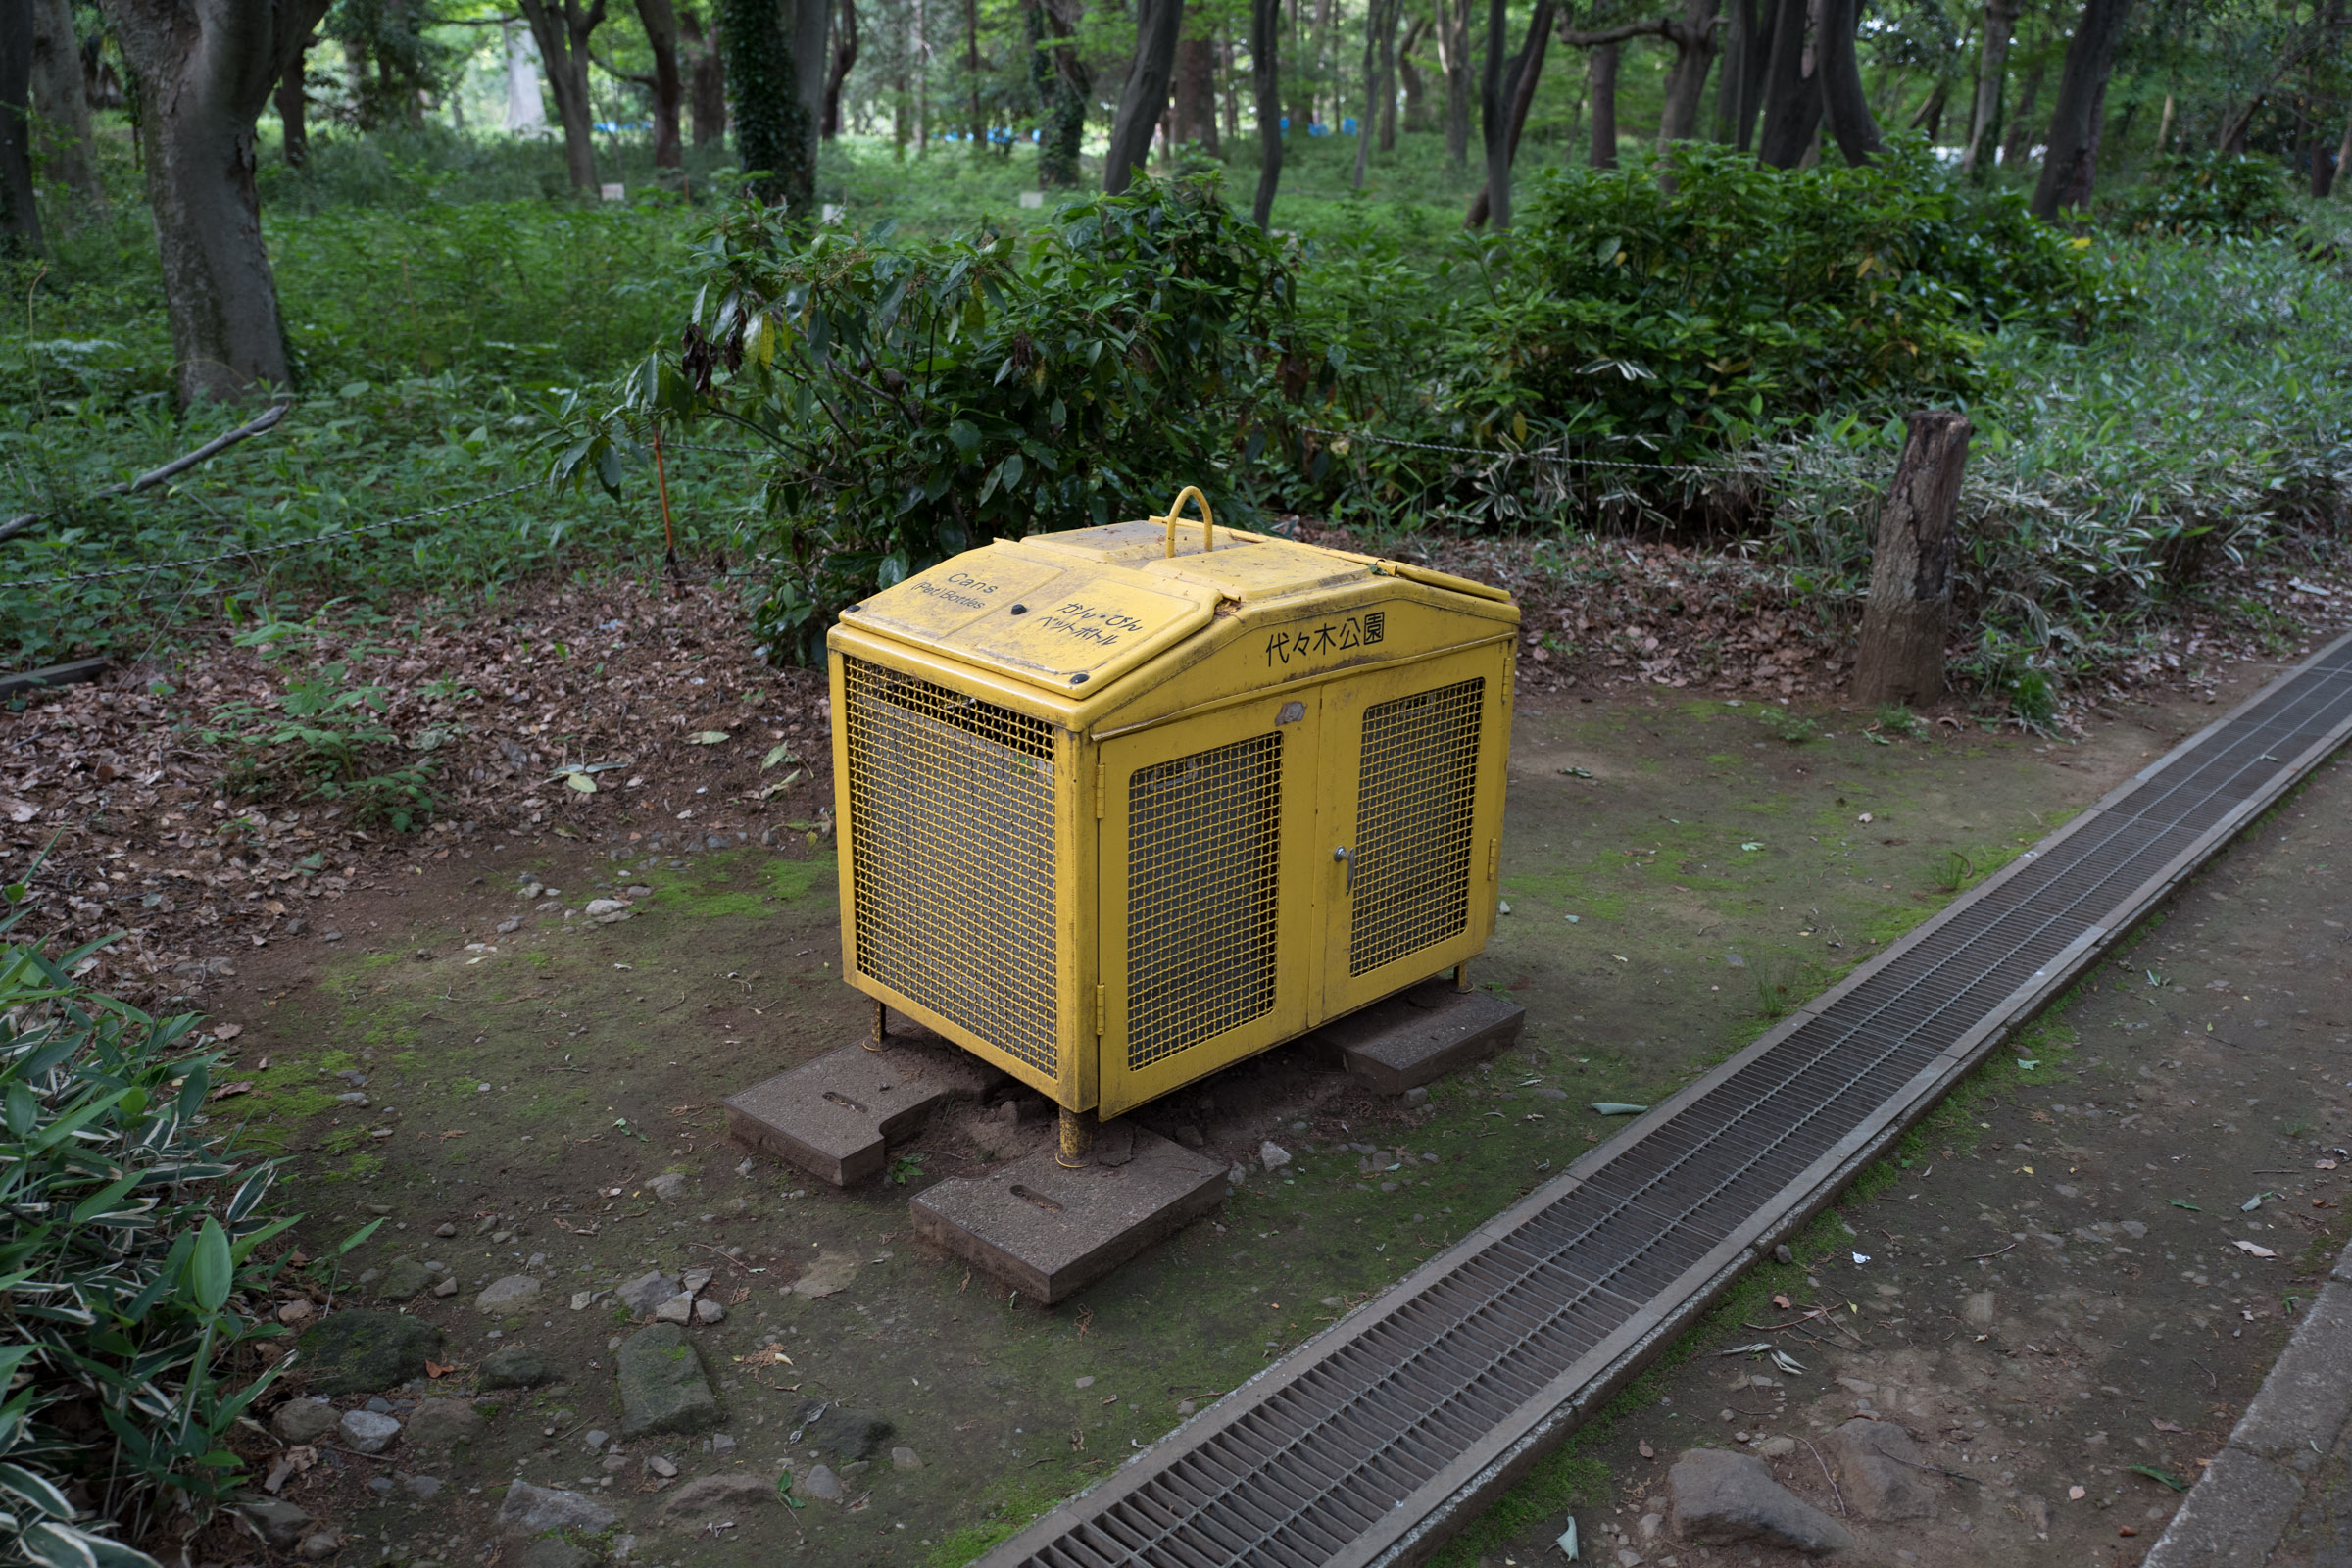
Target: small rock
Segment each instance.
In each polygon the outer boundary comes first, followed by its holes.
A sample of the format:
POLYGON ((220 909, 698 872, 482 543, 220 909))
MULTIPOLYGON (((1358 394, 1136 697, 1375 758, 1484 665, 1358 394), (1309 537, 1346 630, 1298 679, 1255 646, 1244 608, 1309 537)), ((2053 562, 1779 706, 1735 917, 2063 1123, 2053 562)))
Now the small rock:
POLYGON ((1640 1540, 1645 1544, 1655 1541, 1663 1529, 1664 1519, 1662 1514, 1651 1512, 1642 1516, 1637 1527, 1640 1540))
POLYGON ((1776 1246, 1774 1250, 1774 1256, 1777 1261, 1783 1264, 1792 1265, 1795 1261, 1792 1250, 1784 1242, 1776 1246))
POLYGON ((653 1178, 647 1184, 647 1189, 660 1200, 672 1203, 681 1201, 686 1195, 687 1179, 683 1173, 667 1172, 653 1178))
POLYGON ((831 1469, 821 1463, 812 1467, 807 1475, 798 1481, 797 1489, 810 1498, 827 1501, 837 1501, 842 1494, 842 1487, 839 1479, 831 1469))
POLYGON ((607 1443, 611 1441, 611 1434, 601 1429, 591 1429, 584 1436, 585 1445, 593 1451, 601 1451, 607 1443))
POLYGON ((1757 1446, 1758 1453, 1767 1458, 1780 1458, 1792 1455, 1796 1449, 1795 1440, 1786 1436, 1776 1436, 1767 1439, 1757 1446))
POLYGON ((616 1298, 636 1316, 649 1315, 662 1302, 680 1294, 681 1281, 655 1271, 630 1281, 618 1287, 615 1293, 616 1298))
POLYGON ((1081 1390, 1090 1388, 1096 1383, 1096 1378, 1092 1375, 1080 1376, 1075 1381, 1075 1387, 1081 1390))
POLYGON ((535 1387, 550 1380, 551 1372, 543 1356, 536 1351, 517 1347, 494 1351, 482 1360, 478 1369, 478 1387, 483 1390, 535 1387))
POLYGON ((808 1442, 846 1464, 870 1459, 894 1431, 893 1424, 876 1410, 831 1407, 820 1417, 807 1426, 806 1433, 808 1442))
POLYGON ((1941 1488, 1933 1474, 1920 1468, 1919 1448, 1908 1433, 1890 1421, 1853 1419, 1832 1432, 1822 1443, 1840 1475, 1840 1492, 1849 1510, 1867 1520, 1891 1521, 1932 1519, 1938 1509, 1941 1488))
POLYGON ((679 1472, 675 1463, 661 1455, 653 1455, 646 1462, 647 1467, 654 1475, 666 1479, 675 1477, 679 1472))
POLYGON ((452 1399, 422 1401, 410 1415, 406 1427, 408 1444, 414 1446, 445 1447, 470 1442, 480 1436, 486 1425, 483 1416, 470 1403, 452 1399))
POLYGON ((1718 1449, 1698 1448, 1688 1450, 1669 1472, 1677 1531, 1693 1544, 1711 1545, 1750 1543, 1787 1547, 1813 1554, 1851 1548, 1856 1542, 1848 1530, 1780 1486, 1762 1458, 1718 1449))
POLYGON ((271 1421, 271 1432, 290 1446, 314 1444, 335 1429, 341 1414, 332 1406, 322 1401, 302 1398, 291 1400, 278 1408, 271 1421))
POLYGON ((511 934, 519 929, 524 924, 520 916, 514 916, 499 922, 495 929, 500 935, 511 934))
POLYGON ((694 1299, 681 1293, 661 1303, 656 1309, 654 1315, 659 1321, 682 1324, 689 1322, 693 1316, 694 1299))
POLYGON ((717 1301, 707 1298, 697 1298, 693 1304, 694 1319, 702 1325, 713 1325, 724 1321, 726 1314, 724 1307, 717 1301))
POLYGON ((412 1258, 400 1258, 390 1265, 375 1292, 379 1299, 397 1301, 409 1300, 427 1289, 431 1282, 430 1275, 421 1262, 412 1258))
POLYGON ((1977 1292, 1968 1294, 1963 1299, 1961 1315, 1963 1321, 1971 1327, 1982 1329, 1990 1328, 1995 1320, 1995 1298, 1992 1292, 1977 1292))
POLYGON ((459 1289, 459 1283, 455 1276, 443 1278, 432 1287, 431 1294, 434 1298, 446 1298, 455 1295, 459 1289))
POLYGON ((795 1283, 787 1288, 790 1293, 813 1299, 828 1297, 845 1289, 855 1278, 860 1266, 858 1255, 821 1248, 816 1261, 806 1269, 795 1283))
POLYGON ((408 1494, 418 1499, 427 1499, 435 1495, 444 1489, 445 1483, 438 1478, 427 1475, 404 1475, 399 1478, 399 1485, 408 1494))
POLYGON ((1199 1128, 1189 1123, 1178 1125, 1174 1132, 1175 1139, 1182 1147, 1198 1150, 1204 1146, 1205 1141, 1199 1128))
POLYGON ((445 1239, 455 1237, 458 1233, 456 1224, 450 1222, 445 1222, 435 1228, 433 1233, 435 1237, 445 1239))
POLYGON ((624 1411, 622 1430, 625 1437, 658 1432, 697 1432, 718 1425, 720 1409, 684 1329, 664 1322, 641 1330, 624 1341, 618 1351, 618 1384, 624 1411))
POLYGON ((591 1498, 578 1494, 539 1487, 518 1480, 511 1483, 498 1515, 499 1524, 511 1535, 530 1538, 552 1530, 577 1530, 589 1533, 600 1531, 616 1521, 617 1514, 591 1498))
MULTIPOLYGON (((685 1271, 681 1278, 681 1290, 688 1295, 697 1294, 707 1287, 714 1277, 715 1271, 710 1268, 698 1268, 685 1271)), ((707 1221, 710 1216, 703 1216, 707 1221)))
POLYGON ((253 1521, 269 1544, 281 1550, 292 1548, 305 1533, 307 1526, 314 1522, 314 1516, 291 1502, 278 1497, 259 1497, 237 1503, 237 1509, 253 1521))
POLYGON ((542 1282, 529 1275, 512 1275, 495 1280, 477 1296, 474 1304, 476 1310, 488 1315, 514 1315, 530 1309, 535 1305, 542 1291, 542 1282))
POLYGON ((317 1316, 317 1307, 306 1298, 297 1298, 281 1304, 276 1313, 279 1323, 297 1328, 317 1316))
POLYGON ((603 920, 609 917, 627 912, 630 906, 626 902, 608 898, 600 898, 589 901, 583 910, 584 915, 591 919, 603 920))
POLYGON ((1426 1104, 1430 1098, 1428 1088, 1421 1086, 1416 1086, 1405 1091, 1401 1099, 1404 1105, 1408 1107, 1416 1107, 1426 1104))
POLYGON ((894 1469, 901 1471, 908 1471, 922 1469, 922 1462, 914 1449, 906 1446, 895 1446, 890 1450, 894 1469))
POLYGON ((698 1477, 673 1490, 662 1504, 662 1512, 667 1519, 678 1520, 701 1514, 760 1506, 777 1496, 773 1484, 757 1476, 737 1472, 698 1477))
POLYGON ((733 1452, 737 1446, 736 1440, 729 1434, 719 1433, 713 1435, 710 1443, 710 1448, 712 1453, 722 1455, 733 1452))
POLYGON ((1280 1169, 1291 1162, 1292 1156, 1288 1151, 1269 1140, 1262 1142, 1258 1152, 1260 1160, 1269 1171, 1280 1169))
POLYGON ((341 1544, 338 1536, 331 1532, 319 1532, 303 1538, 297 1549, 299 1555, 306 1560, 318 1561, 332 1556, 340 1549, 341 1544))
POLYGON ((338 1423, 338 1429, 345 1443, 362 1454, 374 1454, 382 1451, 402 1430, 400 1422, 391 1416, 362 1409, 344 1412, 338 1423))

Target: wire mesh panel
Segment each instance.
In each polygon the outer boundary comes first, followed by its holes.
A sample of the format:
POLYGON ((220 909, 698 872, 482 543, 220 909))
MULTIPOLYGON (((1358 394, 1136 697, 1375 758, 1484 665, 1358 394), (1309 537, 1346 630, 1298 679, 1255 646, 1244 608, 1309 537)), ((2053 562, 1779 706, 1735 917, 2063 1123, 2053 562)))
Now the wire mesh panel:
POLYGON ((845 687, 856 959, 860 970, 1043 1072, 1055 1073, 1056 976, 1054 726, 975 698, 856 659, 846 659, 845 687))
POLYGON ((1462 931, 1468 921, 1473 811, 1485 680, 1479 678, 1372 706, 1365 710, 1352 882, 1349 973, 1358 976, 1462 931))
POLYGON ((1277 886, 1283 734, 1276 732, 1138 769, 1130 781, 1127 988, 1128 1065, 1136 1069, 1265 1013, 1275 1003, 1277 886))

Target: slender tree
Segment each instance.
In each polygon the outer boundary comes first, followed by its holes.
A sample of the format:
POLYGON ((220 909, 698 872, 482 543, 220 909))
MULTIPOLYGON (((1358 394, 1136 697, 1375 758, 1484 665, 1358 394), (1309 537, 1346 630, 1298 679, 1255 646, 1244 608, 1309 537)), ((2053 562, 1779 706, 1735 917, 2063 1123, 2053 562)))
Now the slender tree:
MULTIPOLYGON (((1426 82, 1414 52, 1421 37, 1431 30, 1429 18, 1417 15, 1411 18, 1396 50, 1395 65, 1402 99, 1402 127, 1409 134, 1428 130, 1426 82)), ((1394 150, 1398 124, 1397 107, 1393 97, 1384 107, 1382 128, 1381 151, 1394 150)))
POLYGON ((105 15, 131 77, 180 400, 242 399, 288 380, 288 358, 269 259, 262 240, 255 183, 257 120, 270 93, 290 28, 308 32, 326 10, 324 0, 104 0, 105 15))
POLYGON ((599 185, 593 146, 593 116, 589 93, 590 40, 605 19, 607 0, 590 0, 584 7, 579 0, 516 0, 538 50, 564 137, 567 172, 574 191, 595 192, 599 185))
POLYGON ((1220 144, 1215 88, 1216 53, 1214 40, 1205 35, 1184 37, 1180 40, 1173 85, 1172 140, 1174 144, 1197 144, 1208 157, 1218 157, 1220 144))
POLYGON ((1511 222, 1510 190, 1512 166, 1544 62, 1552 29, 1554 12, 1552 0, 1537 0, 1522 49, 1505 67, 1500 51, 1507 40, 1506 0, 1490 0, 1488 52, 1481 93, 1488 174, 1486 184, 1472 201, 1464 224, 1473 229, 1491 220, 1497 229, 1507 229, 1511 222))
POLYGON ((1252 205, 1252 220, 1262 229, 1269 225, 1282 169, 1284 151, 1279 66, 1279 36, 1281 25, 1281 0, 1251 0, 1250 52, 1260 152, 1259 173, 1252 205))
POLYGON ((2132 0, 2087 0, 2067 52, 2046 142, 2047 150, 2031 207, 2035 216, 2052 220, 2061 209, 2086 203, 2093 183, 2104 96, 2117 45, 2132 0))
POLYGON ((653 162, 657 167, 682 169, 684 164, 680 120, 684 86, 679 65, 679 23, 672 0, 636 0, 636 8, 648 40, 654 68, 649 78, 638 78, 651 89, 654 135, 653 162))
POLYGON ((1457 172, 1466 170, 1470 113, 1471 53, 1469 16, 1473 0, 1435 0, 1438 8, 1437 32, 1441 68, 1446 83, 1445 133, 1448 165, 1457 172))
MULTIPOLYGON (((1969 138, 1959 162, 1963 174, 1978 175, 1981 163, 1988 169, 1990 152, 1996 138, 2002 92, 2005 85, 2009 47, 2019 12, 2019 0, 1984 0, 1984 34, 1981 51, 1978 79, 1973 104, 1969 138)), ((2168 122, 2171 100, 2167 98, 2168 122)))
POLYGON ((35 28, 31 6, 23 0, 0 3, 0 233, 9 251, 22 255, 45 254, 31 167, 31 90, 35 28))
POLYGON ((1593 169, 1612 170, 1618 167, 1617 86, 1621 62, 1622 43, 1613 39, 1591 47, 1588 64, 1588 97, 1592 116, 1589 165, 1593 169))
POLYGON ((1757 68, 1767 49, 1759 34, 1757 0, 1729 0, 1721 39, 1722 69, 1719 76, 1713 131, 1714 140, 1746 152, 1752 136, 1759 76, 1757 68))
POLYGON ((1810 47, 1808 0, 1779 0, 1765 83, 1762 129, 1758 141, 1758 161, 1772 168, 1796 168, 1811 151, 1824 110, 1815 51, 1810 47))
POLYGON ((1352 187, 1359 191, 1364 187, 1368 170, 1368 155, 1377 132, 1383 99, 1390 96, 1384 65, 1393 59, 1395 25, 1401 9, 1401 0, 1368 0, 1362 75, 1363 99, 1357 131, 1352 187))
POLYGON ((823 99, 819 131, 822 139, 831 140, 837 138, 842 128, 841 99, 844 84, 859 54, 858 20, 856 0, 838 0, 838 13, 823 99))
POLYGON ((1041 120, 1038 166, 1040 185, 1074 187, 1080 180, 1080 156, 1090 83, 1081 54, 1074 43, 1076 0, 1028 0, 1025 22, 1029 41, 1031 81, 1039 100, 1041 120), (1068 15, 1060 8, 1065 2, 1071 7, 1068 15))
POLYGON ((1718 53, 1717 39, 1721 26, 1721 0, 1685 0, 1681 16, 1662 19, 1660 35, 1675 48, 1675 59, 1668 73, 1658 139, 1659 150, 1696 135, 1706 81, 1718 53))
POLYGON ((105 193, 96 169, 80 41, 75 30, 71 0, 33 0, 30 100, 47 133, 41 150, 50 176, 68 187, 84 207, 104 205, 105 193))
POLYGON ((679 31, 687 78, 687 96, 693 144, 699 147, 715 143, 724 137, 726 122, 724 66, 715 31, 706 24, 701 6, 689 3, 678 8, 679 31))
POLYGON ((1113 195, 1126 189, 1135 171, 1148 160, 1153 135, 1166 105, 1183 20, 1183 0, 1140 0, 1135 51, 1113 123, 1103 171, 1104 190, 1113 195))
POLYGON ((1816 49, 1824 111, 1829 129, 1849 164, 1859 166, 1878 156, 1884 140, 1867 102, 1856 54, 1856 33, 1859 16, 1857 0, 1821 0, 1816 49))

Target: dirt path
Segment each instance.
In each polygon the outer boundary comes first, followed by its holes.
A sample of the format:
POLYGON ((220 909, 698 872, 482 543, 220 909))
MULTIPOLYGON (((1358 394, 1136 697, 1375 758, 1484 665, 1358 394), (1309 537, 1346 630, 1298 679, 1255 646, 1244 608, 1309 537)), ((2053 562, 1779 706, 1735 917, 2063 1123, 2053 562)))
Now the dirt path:
MULTIPOLYGON (((375 1218, 374 1236, 344 1257, 337 1308, 454 1278, 396 1304, 443 1335, 433 1360, 448 1369, 381 1396, 390 1415, 412 1419, 420 1400, 478 1396, 486 1424, 453 1450, 400 1439, 378 1458, 330 1441, 285 1495, 343 1538, 339 1561, 514 1563, 493 1528, 509 1483, 564 1487, 615 1517, 579 1538, 635 1562, 729 1564, 783 1553, 812 1562, 956 1562, 1087 1483, 1610 1133, 1591 1101, 1649 1102, 1752 1038, 1768 1017, 1825 983, 2143 763, 2216 710, 2123 710, 2078 746, 1940 726, 1921 738, 1872 739, 1842 712, 1813 712, 1817 736, 1797 745, 1751 699, 1531 697, 1515 741, 1502 922, 1481 981, 1506 989, 1531 1009, 1518 1049, 1415 1111, 1280 1051, 1138 1114, 1170 1132, 1184 1123, 1248 1175, 1215 1219, 1053 1311, 1042 1311, 914 1245, 906 1200, 926 1181, 980 1166, 1045 1135, 968 1109, 932 1129, 894 1171, 895 1183, 839 1196, 725 1145, 716 1102, 735 1090, 854 1037, 866 1012, 839 981, 834 868, 822 837, 714 848, 699 835, 616 847, 549 839, 420 861, 333 911, 342 940, 270 943, 214 999, 216 1017, 242 1025, 235 1078, 252 1088, 222 1102, 291 1158, 298 1236, 314 1255, 375 1218), (719 1401, 720 1425, 693 1437, 589 1437, 621 1432, 615 1356, 640 1322, 609 1293, 646 1272, 709 1268, 723 1320, 689 1330, 719 1401), (807 1412, 818 1402, 873 1413, 869 1457, 815 1451, 807 1412), (479 1387, 486 1357, 536 1352, 553 1381, 522 1391, 479 1387), (805 1497, 821 1462, 843 1484, 841 1501, 777 1502, 769 1485, 788 1464, 805 1497), (487 1312, 475 1300, 496 1280, 540 1281, 537 1295, 487 1312), (1297 1156, 1269 1173, 1251 1162, 1270 1136, 1297 1156), (600 897, 628 902, 625 920, 592 920, 600 897)), ((1981 1145, 1929 1153, 1944 1186, 1908 1189, 1859 1204, 1925 1261, 1951 1250, 1907 1193, 1977 1252, 2030 1238, 1977 1264, 1919 1274, 1890 1243, 1875 1275, 1833 1268, 1821 1289, 1865 1295, 1874 1344, 1838 1369, 1897 1411, 1932 1386, 1904 1328, 1953 1333, 1968 1291, 1991 1291, 1993 1338, 2033 1378, 2092 1365, 2036 1233, 2111 1222, 2004 1171, 2010 1144, 2065 1139, 2070 1163, 2118 1127, 2004 1087, 1981 1145)), ((1715 1432, 1722 1398, 1693 1381, 1649 1397, 1695 1413, 1680 1426, 1618 1424, 1556 1465, 1486 1528, 1493 1560, 1532 1560, 1579 1487, 1642 1485, 1654 1473, 1632 1446, 1715 1432)), ((2051 1039, 2056 1101, 2110 1102, 2159 1043, 2188 1064, 2146 1081, 2162 1106, 2208 1100, 2212 1063, 2161 1028, 2116 1038, 2142 1054, 2051 1039), (2071 1075, 2127 1071, 2097 1096, 2071 1075)), ((2253 1366, 2270 1319, 2238 1320, 2208 1404, 2253 1366)), ((2192 1265, 2211 1282, 2164 1284, 2202 1299, 2244 1293, 2216 1255, 2192 1265)), ((2179 957, 2173 1011, 2230 1001, 2179 957)), ((2241 1179, 2218 1169, 2196 1183, 2208 1231, 2241 1179)), ((1732 1362, 1694 1361, 1670 1377, 1727 1382, 1732 1362)), ((2244 668, 2213 694, 2224 704, 2270 673, 2244 668)), ((2099 1406, 2113 1453, 2140 1433, 2099 1406)))

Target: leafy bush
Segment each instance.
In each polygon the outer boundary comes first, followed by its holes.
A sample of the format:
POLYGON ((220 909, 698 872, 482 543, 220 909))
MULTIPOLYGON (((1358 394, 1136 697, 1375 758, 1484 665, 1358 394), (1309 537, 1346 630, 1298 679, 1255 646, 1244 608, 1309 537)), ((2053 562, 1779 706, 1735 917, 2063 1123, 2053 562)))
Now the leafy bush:
MULTIPOLYGON (((243 1461, 225 1446, 232 1427, 274 1378, 273 1368, 232 1391, 231 1365, 246 1343, 282 1332, 252 1313, 275 1267, 256 1257, 257 1247, 294 1222, 263 1209, 276 1172, 273 1162, 239 1164, 220 1136, 202 1130, 219 1056, 195 1048, 196 1015, 159 1019, 78 986, 71 976, 97 944, 51 958, 33 948, 0 944, 0 1283, 10 1300, 0 1363, 13 1380, 0 1421, 0 1560, 53 1568, 153 1568, 151 1559, 121 1542, 147 1539, 168 1521, 199 1523, 243 1481, 243 1461)), ((24 915, 25 888, 6 890, 16 912, 0 924, 3 935, 24 915)))
POLYGON ((1487 310, 1487 360, 1497 368, 1490 395, 1498 410, 1599 433, 1642 434, 1678 457, 1788 426, 1830 408, 1886 413, 1927 400, 1962 400, 1989 386, 1983 356, 1985 335, 2013 322, 2080 334, 2114 317, 2118 303, 2078 242, 2033 220, 2015 193, 1983 194, 1942 174, 1918 139, 1899 139, 1870 166, 1782 172, 1721 148, 1684 143, 1653 168, 1565 171, 1535 187, 1525 238, 1534 257, 1524 292, 1487 310))
POLYGON ((2198 239, 2259 236, 2284 228, 2296 221, 2285 170, 2275 158, 2236 156, 2216 151, 2170 156, 2159 160, 2146 180, 2123 194, 2111 207, 2110 221, 2132 232, 2159 231, 2198 239))
POLYGON ((1052 226, 1017 243, 1002 236, 893 244, 887 223, 866 236, 824 227, 804 236, 775 212, 748 205, 728 213, 698 251, 702 289, 678 350, 650 360, 624 380, 620 403, 562 449, 555 474, 618 486, 649 418, 691 425, 717 421, 763 445, 774 574, 759 622, 780 657, 819 659, 824 631, 843 605, 990 538, 1109 522, 1163 506, 1183 484, 1203 483, 1221 511, 1249 515, 1219 481, 1254 408, 1273 393, 1279 351, 1292 309, 1293 269, 1274 240, 1231 212, 1209 181, 1152 182, 1061 209, 1052 226))

